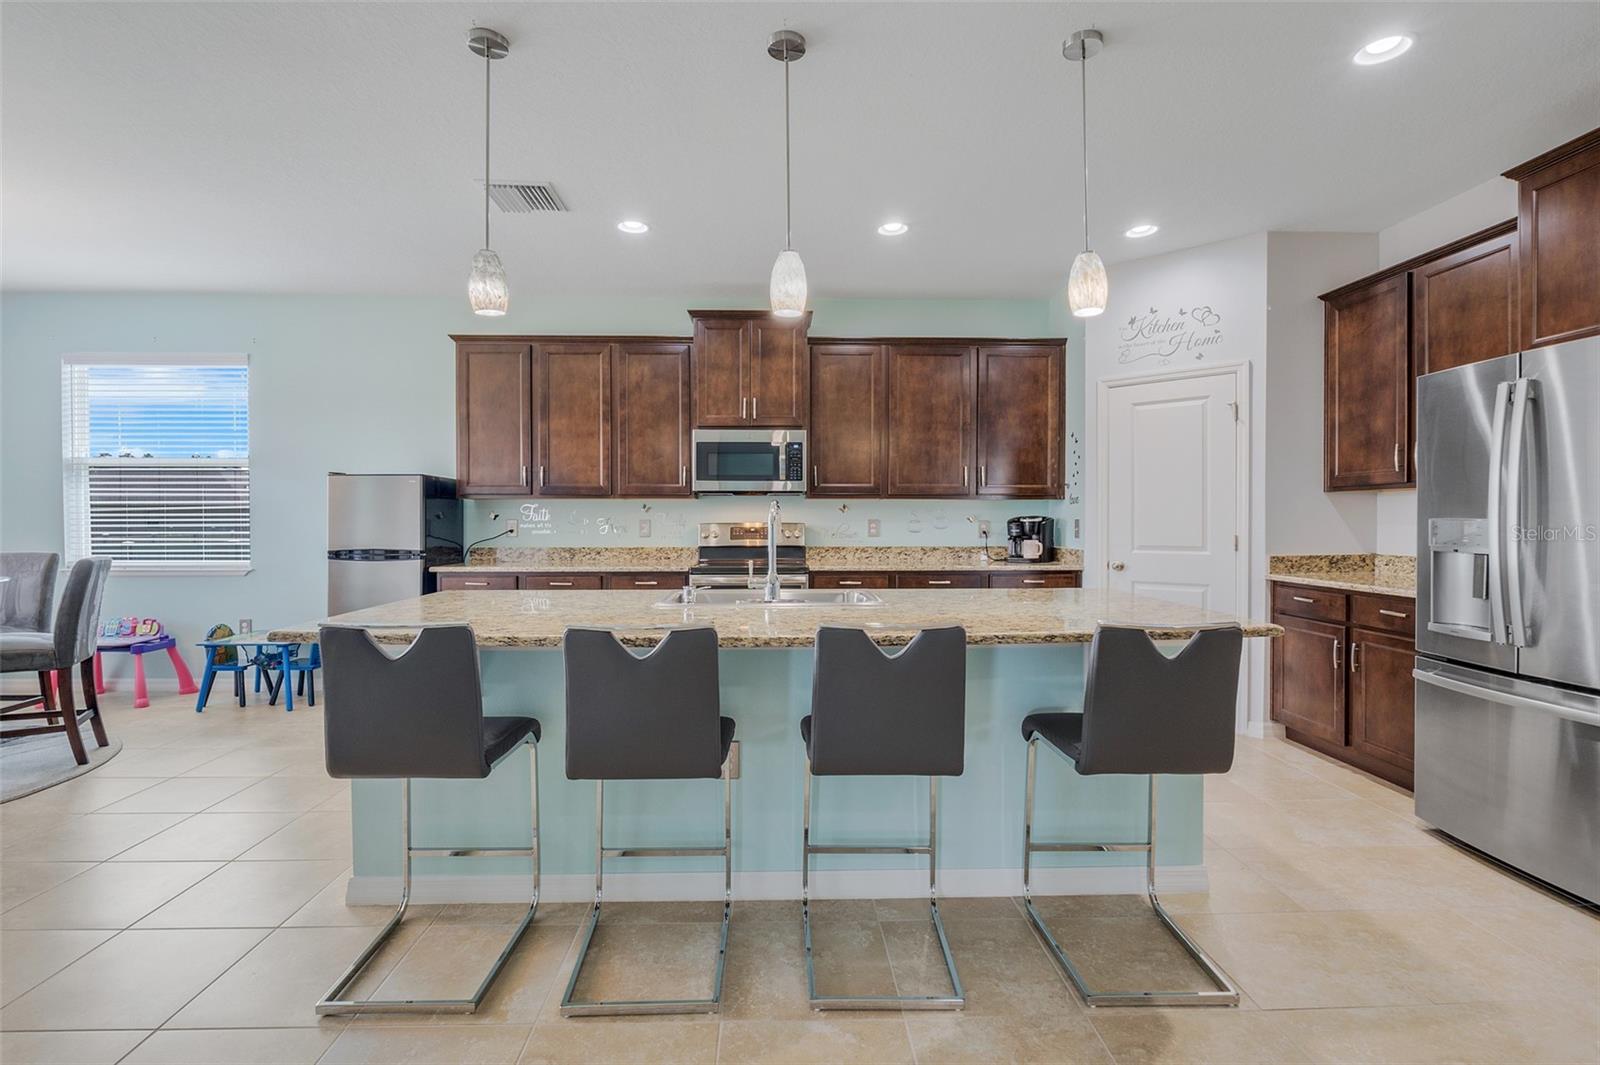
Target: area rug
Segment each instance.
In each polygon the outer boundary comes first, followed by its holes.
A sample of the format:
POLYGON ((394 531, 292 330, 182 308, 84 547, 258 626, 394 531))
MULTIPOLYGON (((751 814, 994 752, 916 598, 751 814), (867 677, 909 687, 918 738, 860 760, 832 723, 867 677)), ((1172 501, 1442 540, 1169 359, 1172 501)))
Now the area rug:
POLYGON ((4 739, 0 739, 0 803, 10 802, 87 773, 106 763, 123 748, 122 742, 113 737, 107 747, 97 747, 91 731, 86 723, 82 730, 90 762, 81 766, 74 761, 66 736, 61 732, 4 739))

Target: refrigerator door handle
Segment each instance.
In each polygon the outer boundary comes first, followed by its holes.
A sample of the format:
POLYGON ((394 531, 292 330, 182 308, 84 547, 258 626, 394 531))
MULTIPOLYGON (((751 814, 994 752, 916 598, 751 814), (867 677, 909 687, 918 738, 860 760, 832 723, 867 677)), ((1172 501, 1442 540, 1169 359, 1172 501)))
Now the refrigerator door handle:
POLYGON ((1502 564, 1506 577, 1506 609, 1511 644, 1520 647, 1528 646, 1528 636, 1522 593, 1520 544, 1524 535, 1522 524, 1522 475, 1528 404, 1534 397, 1532 380, 1519 377, 1511 386, 1511 409, 1509 431, 1509 450, 1505 488, 1505 546, 1502 564))
POLYGON ((1502 382, 1496 386, 1490 445, 1490 463, 1487 496, 1488 586, 1490 614, 1490 635, 1492 643, 1505 644, 1507 631, 1505 614, 1503 538, 1504 534, 1502 476, 1506 431, 1506 418, 1512 382, 1502 382))
POLYGON ((1414 680, 1449 691, 1506 705, 1523 707, 1547 713, 1577 723, 1600 728, 1600 712, 1590 711, 1487 687, 1483 687, 1449 677, 1440 673, 1419 668, 1413 670, 1414 680))

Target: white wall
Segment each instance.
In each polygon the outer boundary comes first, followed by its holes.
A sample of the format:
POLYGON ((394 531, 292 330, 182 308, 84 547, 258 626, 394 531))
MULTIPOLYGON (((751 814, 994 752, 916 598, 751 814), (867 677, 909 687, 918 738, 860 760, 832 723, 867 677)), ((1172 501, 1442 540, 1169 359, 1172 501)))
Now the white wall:
MULTIPOLYGON (((1402 261, 1517 215, 1517 191, 1515 182, 1496 176, 1454 197, 1380 231, 1377 235, 1380 268, 1402 261)), ((1412 555, 1416 549, 1416 494, 1413 489, 1375 493, 1374 550, 1380 553, 1412 555)))
POLYGON ((1374 234, 1334 233, 1269 233, 1267 239, 1267 349, 1271 364, 1265 386, 1266 553, 1362 553, 1374 550, 1377 498, 1370 492, 1323 492, 1324 306, 1318 295, 1375 269, 1378 242, 1374 234))
MULTIPOLYGON (((1242 609, 1252 617, 1266 617, 1265 452, 1265 385, 1267 378, 1267 235, 1262 233, 1109 267, 1109 301, 1105 314, 1087 320, 1085 328, 1085 499, 1096 500, 1099 456, 1097 414, 1098 381, 1207 364, 1249 363, 1251 370, 1251 524, 1247 557, 1249 600, 1242 609), (1200 306, 1220 316, 1221 341, 1217 346, 1167 357, 1145 356, 1136 348, 1123 354, 1121 348, 1126 336, 1148 313, 1173 314, 1200 306)), ((1249 691, 1246 728, 1256 730, 1265 719, 1266 649, 1257 641, 1248 642, 1246 680, 1249 691)), ((1085 585, 1103 587, 1106 559, 1098 516, 1091 507, 1084 529, 1085 585)))

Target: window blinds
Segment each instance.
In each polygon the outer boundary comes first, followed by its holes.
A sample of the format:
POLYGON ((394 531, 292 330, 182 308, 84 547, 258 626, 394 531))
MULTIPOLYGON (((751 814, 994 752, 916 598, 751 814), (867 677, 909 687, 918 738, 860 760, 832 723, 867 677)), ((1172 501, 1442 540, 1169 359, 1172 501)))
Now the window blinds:
POLYGON ((86 355, 65 357, 62 370, 65 527, 69 560, 89 556, 110 557, 119 570, 243 572, 250 564, 250 523, 248 364, 243 355, 191 356, 139 356, 86 355))

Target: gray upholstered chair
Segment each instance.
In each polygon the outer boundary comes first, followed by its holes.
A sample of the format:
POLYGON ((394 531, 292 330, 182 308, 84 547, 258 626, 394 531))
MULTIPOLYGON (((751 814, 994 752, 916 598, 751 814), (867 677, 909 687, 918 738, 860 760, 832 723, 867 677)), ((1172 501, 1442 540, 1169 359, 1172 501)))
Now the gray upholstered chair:
POLYGON ((8 579, 0 583, 0 631, 40 632, 49 628, 60 557, 57 553, 32 552, 0 552, 0 575, 8 579))
POLYGON ((903 649, 887 656, 862 629, 823 627, 816 635, 811 713, 799 723, 807 761, 803 785, 802 840, 802 925, 810 1005, 815 1009, 960 1009, 966 1003, 938 907, 937 823, 940 776, 960 776, 964 771, 966 634, 961 626, 923 630, 903 649), (929 858, 929 910, 952 987, 951 995, 910 996, 818 995, 813 961, 810 904, 810 861, 814 854, 869 854, 926 854, 929 858), (815 845, 811 839, 813 776, 904 775, 929 777, 929 825, 927 845, 815 845))
POLYGON ((1155 891, 1156 775, 1223 773, 1231 767, 1234 753, 1235 715, 1243 630, 1236 624, 1202 627, 1175 656, 1167 657, 1142 628, 1100 624, 1089 649, 1083 711, 1073 713, 1050 707, 1029 712, 1021 724, 1027 750, 1023 864, 1024 909, 1058 962, 1089 1006, 1238 1005, 1238 991, 1219 967, 1168 915, 1155 891), (1101 992, 1091 990, 1034 907, 1031 890, 1031 856, 1037 852, 1144 852, 1146 895, 1154 913, 1216 985, 1217 991, 1139 991, 1101 992), (1032 832, 1038 743, 1047 743, 1084 775, 1113 774, 1148 775, 1147 837, 1144 841, 1105 843, 1038 842, 1032 832))
POLYGON ((642 658, 626 648, 610 629, 568 628, 564 637, 566 704, 566 763, 568 779, 596 781, 595 896, 576 961, 559 1007, 562 1016, 718 1012, 720 1005, 731 908, 731 777, 727 768, 734 741, 735 721, 720 714, 717 634, 711 627, 674 629, 642 658), (678 857, 719 856, 723 859, 724 893, 720 942, 710 997, 693 999, 576 1001, 574 994, 601 914, 604 860, 609 857, 678 857), (606 846, 604 829, 604 785, 606 780, 685 780, 722 779, 723 817, 721 846, 606 846))
POLYGON ((537 744, 542 730, 533 716, 484 716, 478 653, 474 631, 466 624, 425 628, 403 652, 392 656, 365 629, 351 626, 322 626, 318 636, 323 659, 326 706, 324 713, 326 765, 331 778, 400 779, 403 848, 401 895, 399 908, 362 953, 315 1006, 318 1014, 385 1012, 473 1013, 536 915, 540 886, 537 744), (529 857, 533 863, 530 905, 471 998, 432 1000, 345 999, 346 991, 403 920, 411 896, 412 860, 416 857, 529 857), (531 846, 493 847, 413 846, 411 827, 411 782, 413 778, 481 779, 524 744, 530 751, 531 846))
POLYGON ((70 572, 50 631, 0 630, 0 672, 29 672, 37 675, 42 694, 0 708, 7 723, 18 720, 45 720, 45 725, 5 731, 8 737, 60 731, 65 732, 76 763, 87 764, 88 757, 79 728, 79 714, 87 715, 98 747, 106 747, 108 740, 100 712, 93 673, 100 609, 112 560, 100 558, 84 558, 75 563, 70 572), (82 680, 85 707, 81 710, 75 706, 72 674, 76 665, 82 680), (42 704, 43 711, 18 712, 42 704), (53 673, 55 681, 54 695, 50 681, 53 673))

